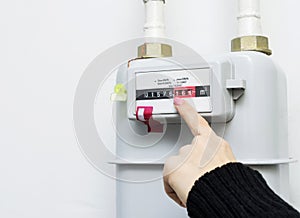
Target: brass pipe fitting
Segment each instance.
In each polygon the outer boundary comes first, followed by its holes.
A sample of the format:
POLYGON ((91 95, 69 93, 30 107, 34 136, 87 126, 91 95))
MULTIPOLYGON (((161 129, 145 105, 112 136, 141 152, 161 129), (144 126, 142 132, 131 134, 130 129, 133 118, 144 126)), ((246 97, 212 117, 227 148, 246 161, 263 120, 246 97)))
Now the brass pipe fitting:
POLYGON ((157 43, 144 43, 144 44, 138 47, 138 58, 156 58, 167 57, 171 57, 172 55, 172 48, 171 46, 167 44, 157 43))
POLYGON ((255 51, 264 53, 271 56, 272 52, 269 48, 269 45, 268 38, 264 36, 243 36, 233 39, 231 42, 231 50, 232 52, 245 51, 255 51))

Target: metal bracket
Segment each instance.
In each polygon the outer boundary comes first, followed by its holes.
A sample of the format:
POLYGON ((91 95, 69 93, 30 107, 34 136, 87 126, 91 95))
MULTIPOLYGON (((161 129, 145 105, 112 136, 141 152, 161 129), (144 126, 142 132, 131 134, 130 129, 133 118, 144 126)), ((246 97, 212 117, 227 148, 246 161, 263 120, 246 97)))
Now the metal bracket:
POLYGON ((230 80, 226 80, 226 87, 227 89, 232 91, 232 96, 234 100, 237 100, 243 95, 246 88, 246 82, 245 80, 237 79, 228 79, 230 80))

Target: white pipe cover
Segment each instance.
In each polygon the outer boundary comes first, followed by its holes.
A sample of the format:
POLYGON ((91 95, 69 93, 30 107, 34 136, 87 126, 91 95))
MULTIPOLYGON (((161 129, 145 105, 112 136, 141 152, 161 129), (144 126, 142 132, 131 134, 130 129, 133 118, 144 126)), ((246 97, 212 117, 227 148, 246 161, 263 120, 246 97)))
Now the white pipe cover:
POLYGON ((145 10, 146 18, 144 28, 144 33, 146 38, 150 37, 153 38, 165 38, 165 32, 164 13, 164 1, 160 1, 156 0, 157 1, 150 1, 152 0, 145 2, 145 10))
POLYGON ((239 5, 238 26, 238 31, 239 37, 244 36, 249 36, 254 35, 259 36, 263 35, 261 23, 260 6, 260 0, 239 0, 239 5))

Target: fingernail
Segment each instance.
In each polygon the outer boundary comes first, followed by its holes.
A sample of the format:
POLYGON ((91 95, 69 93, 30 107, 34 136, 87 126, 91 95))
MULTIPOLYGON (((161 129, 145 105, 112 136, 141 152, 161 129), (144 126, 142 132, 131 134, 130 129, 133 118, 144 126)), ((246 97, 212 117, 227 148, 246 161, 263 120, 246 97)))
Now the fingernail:
POLYGON ((180 106, 178 105, 182 105, 184 103, 184 99, 176 97, 174 99, 174 104, 180 106))

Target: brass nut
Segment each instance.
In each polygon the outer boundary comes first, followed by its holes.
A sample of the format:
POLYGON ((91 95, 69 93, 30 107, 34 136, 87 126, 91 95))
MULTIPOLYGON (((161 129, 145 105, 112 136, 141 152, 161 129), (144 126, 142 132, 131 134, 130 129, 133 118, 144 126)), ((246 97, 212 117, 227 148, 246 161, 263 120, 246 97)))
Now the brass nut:
POLYGON ((138 58, 154 58, 167 57, 171 57, 172 55, 172 48, 170 45, 159 43, 146 43, 138 47, 138 58))
POLYGON ((255 51, 264 53, 271 56, 272 52, 269 48, 268 38, 263 36, 241 36, 243 37, 236 38, 232 40, 231 45, 231 50, 232 52, 245 51, 255 51))

